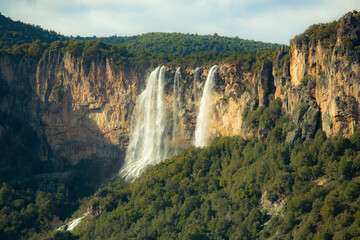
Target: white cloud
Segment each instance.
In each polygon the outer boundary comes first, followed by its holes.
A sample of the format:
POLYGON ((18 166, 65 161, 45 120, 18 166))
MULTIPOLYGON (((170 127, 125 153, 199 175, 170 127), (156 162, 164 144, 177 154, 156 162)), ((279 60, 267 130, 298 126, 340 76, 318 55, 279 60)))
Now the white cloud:
POLYGON ((0 0, 0 6, 2 13, 14 19, 29 23, 40 25, 46 29, 51 29, 66 35, 96 36, 123 35, 132 35, 155 31, 178 32, 206 34, 216 33, 228 36, 237 36, 241 38, 282 43, 286 43, 297 34, 302 33, 309 25, 321 22, 327 22, 337 19, 349 11, 356 9, 360 10, 360 0, 306 0, 302 1, 272 0, 179 0, 175 1, 169 0, 50 0, 0 0))

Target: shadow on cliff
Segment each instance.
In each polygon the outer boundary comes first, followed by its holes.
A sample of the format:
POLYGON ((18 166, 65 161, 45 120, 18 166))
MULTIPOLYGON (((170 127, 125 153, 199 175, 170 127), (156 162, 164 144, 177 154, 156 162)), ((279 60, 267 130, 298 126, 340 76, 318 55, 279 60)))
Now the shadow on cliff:
POLYGON ((103 164, 105 168, 109 168, 111 174, 116 174, 125 161, 125 155, 128 139, 128 135, 123 133, 118 134, 118 140, 119 144, 114 143, 107 137, 108 133, 102 132, 96 121, 91 118, 90 115, 103 114, 104 109, 104 105, 98 108, 91 109, 84 106, 78 110, 74 110, 70 105, 75 101, 70 93, 65 92, 59 95, 60 104, 39 104, 43 106, 39 114, 40 124, 43 131, 46 132, 48 143, 52 146, 48 154, 48 159, 53 160, 61 169, 61 165, 65 161, 73 165, 77 165, 81 163, 86 164, 86 160, 96 159, 103 164), (56 121, 56 123, 49 126, 49 122, 56 121))

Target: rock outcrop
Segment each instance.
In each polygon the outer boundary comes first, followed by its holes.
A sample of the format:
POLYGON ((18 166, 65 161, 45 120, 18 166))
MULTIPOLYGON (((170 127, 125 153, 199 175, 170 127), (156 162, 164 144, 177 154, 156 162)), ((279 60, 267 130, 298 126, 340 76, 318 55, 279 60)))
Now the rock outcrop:
MULTIPOLYGON (((334 135, 338 134, 349 137, 353 132, 359 120, 359 82, 360 78, 359 71, 359 57, 355 47, 358 48, 360 36, 360 14, 356 12, 352 12, 347 14, 337 22, 326 25, 320 25, 310 28, 308 32, 291 40, 290 67, 291 84, 287 86, 293 89, 300 88, 301 85, 305 85, 304 96, 297 96, 302 99, 315 99, 320 109, 321 115, 321 126, 327 135, 334 135)), ((286 103, 289 107, 288 111, 291 112, 303 101, 296 101, 299 103, 295 105, 289 93, 289 99, 286 103)))

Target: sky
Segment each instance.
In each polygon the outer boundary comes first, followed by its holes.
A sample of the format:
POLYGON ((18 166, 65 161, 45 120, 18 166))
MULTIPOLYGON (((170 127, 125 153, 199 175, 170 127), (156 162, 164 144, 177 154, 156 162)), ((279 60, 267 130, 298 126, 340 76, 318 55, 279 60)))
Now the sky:
POLYGON ((238 37, 244 39, 284 44, 289 44, 289 40, 298 34, 302 33, 312 24, 331 22, 338 19, 350 11, 356 10, 360 11, 360 0, 175 0, 47 0, 0 0, 0 13, 14 20, 37 25, 49 30, 53 30, 64 35, 83 36, 126 36, 137 35, 150 32, 175 32, 199 34, 203 35, 216 33, 221 36, 238 37))

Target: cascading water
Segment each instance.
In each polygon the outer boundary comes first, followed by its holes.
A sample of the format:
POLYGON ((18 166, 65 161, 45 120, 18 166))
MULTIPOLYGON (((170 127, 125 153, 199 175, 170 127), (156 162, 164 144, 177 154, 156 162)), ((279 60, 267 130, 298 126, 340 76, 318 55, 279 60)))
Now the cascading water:
POLYGON ((210 70, 206 80, 202 98, 201 99, 200 103, 199 114, 196 121, 195 138, 194 145, 198 147, 203 147, 208 145, 209 137, 208 121, 210 112, 211 110, 211 96, 214 83, 214 79, 215 73, 219 66, 215 65, 210 69, 210 70))
POLYGON ((174 154, 177 154, 179 149, 178 150, 179 134, 178 130, 179 120, 179 113, 181 105, 181 100, 179 92, 180 84, 179 80, 180 76, 180 67, 175 71, 173 90, 173 128, 172 141, 174 150, 174 154))
POLYGON ((125 176, 127 180, 137 178, 148 165, 155 164, 165 159, 168 154, 168 141, 164 138, 166 138, 165 130, 168 123, 165 116, 164 101, 164 93, 165 67, 157 67, 150 75, 147 80, 146 88, 140 95, 135 107, 131 125, 132 127, 130 134, 129 145, 127 149, 125 165, 121 172, 125 176))
MULTIPOLYGON (((155 69, 150 75, 147 80, 145 89, 139 96, 132 117, 129 145, 127 149, 125 165, 120 173, 128 180, 132 180, 138 177, 145 168, 149 165, 155 164, 173 155, 178 153, 180 140, 179 127, 181 107, 180 86, 180 68, 177 68, 174 78, 173 93, 173 117, 172 136, 169 135, 170 122, 166 115, 164 90, 165 82, 165 67, 162 66, 155 69), (169 150, 170 142, 172 149, 169 150)), ((197 118, 194 145, 200 147, 207 146, 209 140, 208 125, 208 121, 211 108, 211 95, 214 83, 214 76, 218 66, 214 65, 210 70, 205 83, 203 95, 200 102, 199 114, 197 118)), ((194 75, 194 95, 197 95, 197 91, 198 69, 196 69, 194 75)), ((194 97, 194 103, 198 100, 194 97)))

